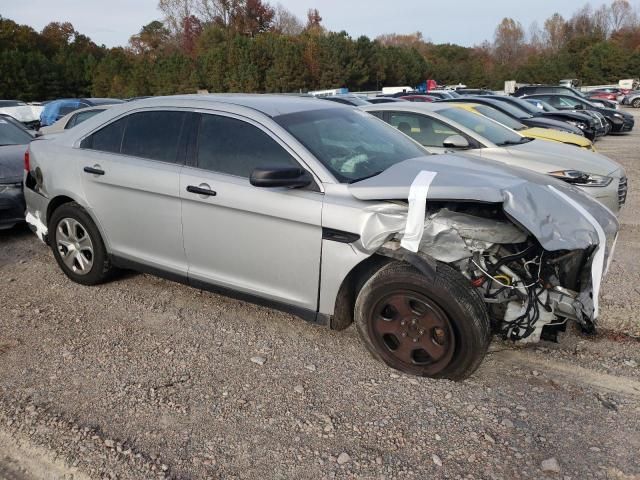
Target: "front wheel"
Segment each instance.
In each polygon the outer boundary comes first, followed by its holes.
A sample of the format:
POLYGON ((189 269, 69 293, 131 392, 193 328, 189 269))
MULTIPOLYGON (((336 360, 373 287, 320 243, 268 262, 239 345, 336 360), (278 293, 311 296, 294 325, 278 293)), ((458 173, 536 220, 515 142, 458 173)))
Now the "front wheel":
POLYGON ((55 259, 65 274, 73 281, 85 285, 95 285, 103 282, 108 278, 111 268, 104 243, 94 222, 85 210, 79 205, 75 203, 69 203, 63 205, 54 211, 49 224, 49 236, 55 259))
POLYGON ((354 314, 356 326, 364 343, 373 356, 391 367, 406 373, 427 377, 461 380, 468 377, 478 368, 486 353, 491 337, 489 316, 482 300, 463 276, 448 265, 438 263, 436 277, 430 280, 409 264, 401 262, 393 262, 384 266, 366 281, 357 297, 354 314))
POLYGON ((632 105, 635 108, 640 108, 640 98, 637 98, 633 100, 632 105))

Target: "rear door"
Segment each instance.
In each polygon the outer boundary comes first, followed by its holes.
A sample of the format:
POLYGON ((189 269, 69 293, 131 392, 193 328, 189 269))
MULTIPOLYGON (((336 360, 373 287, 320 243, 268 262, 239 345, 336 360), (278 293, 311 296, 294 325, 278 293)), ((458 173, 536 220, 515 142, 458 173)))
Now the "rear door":
POLYGON ((281 188, 258 188, 250 185, 249 176, 256 167, 302 166, 292 150, 261 125, 243 117, 224 114, 202 114, 200 120, 192 167, 185 167, 181 175, 180 192, 183 199, 183 217, 184 245, 189 265, 189 278, 194 286, 213 285, 314 311, 317 309, 322 235, 321 216, 323 197, 318 188, 295 189, 281 188))
POLYGON ((85 197, 108 242, 111 253, 120 258, 185 276, 187 268, 182 239, 181 216, 181 202, 179 189, 180 171, 184 162, 186 145, 184 133, 193 114, 177 110, 152 110, 132 113, 109 124, 83 140, 81 144, 82 152, 80 171, 83 181, 85 197))

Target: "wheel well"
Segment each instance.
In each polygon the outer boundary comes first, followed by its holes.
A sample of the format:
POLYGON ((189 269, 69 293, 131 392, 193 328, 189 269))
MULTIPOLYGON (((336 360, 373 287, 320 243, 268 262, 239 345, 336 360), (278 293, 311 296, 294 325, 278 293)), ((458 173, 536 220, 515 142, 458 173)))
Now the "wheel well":
POLYGON ((354 320, 354 310, 357 297, 367 279, 376 271, 389 262, 394 260, 387 257, 375 254, 369 257, 354 267, 343 280, 337 295, 335 304, 334 313, 331 317, 330 322, 330 328, 334 330, 345 330, 354 320))
POLYGON ((65 196, 59 196, 52 199, 49 203, 47 209, 46 215, 46 219, 47 223, 48 223, 54 211, 61 206, 67 203, 74 202, 72 198, 65 196))

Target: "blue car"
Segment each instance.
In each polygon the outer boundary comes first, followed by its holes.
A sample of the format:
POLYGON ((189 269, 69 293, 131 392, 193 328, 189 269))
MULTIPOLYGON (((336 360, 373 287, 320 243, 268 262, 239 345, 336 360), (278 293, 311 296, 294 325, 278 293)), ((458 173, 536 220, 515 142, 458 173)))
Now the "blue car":
POLYGON ((47 126, 51 125, 61 118, 69 113, 82 108, 101 105, 108 105, 120 103, 124 103, 123 100, 107 98, 80 98, 76 99, 61 99, 49 102, 45 106, 40 117, 40 126, 47 126))

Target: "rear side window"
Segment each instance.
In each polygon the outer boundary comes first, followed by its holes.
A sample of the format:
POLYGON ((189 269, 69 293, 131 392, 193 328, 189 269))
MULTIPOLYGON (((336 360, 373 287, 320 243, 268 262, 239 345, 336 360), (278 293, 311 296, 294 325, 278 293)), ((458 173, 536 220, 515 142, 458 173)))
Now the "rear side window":
POLYGON ((90 110, 78 113, 72 118, 65 128, 66 129, 71 128, 85 121, 104 110, 100 110, 96 109, 97 110, 90 110))
POLYGON ((171 163, 177 163, 179 143, 187 113, 171 111, 155 111, 153 112, 141 112, 132 114, 108 125, 83 140, 81 147, 105 152, 118 153, 171 163))
POLYGON ((197 162, 198 167, 206 170, 248 178, 255 168, 276 167, 300 167, 286 150, 262 130, 246 122, 228 117, 207 114, 202 116, 198 139, 197 162))
POLYGON ((122 143, 121 154, 134 156, 171 163, 177 163, 179 143, 184 122, 187 114, 183 112, 171 111, 155 111, 153 112, 142 112, 129 115, 122 143))
POLYGON ((122 141, 125 125, 128 118, 123 118, 106 126, 84 139, 81 144, 81 148, 85 148, 100 151, 114 153, 119 153, 121 148, 122 141))

